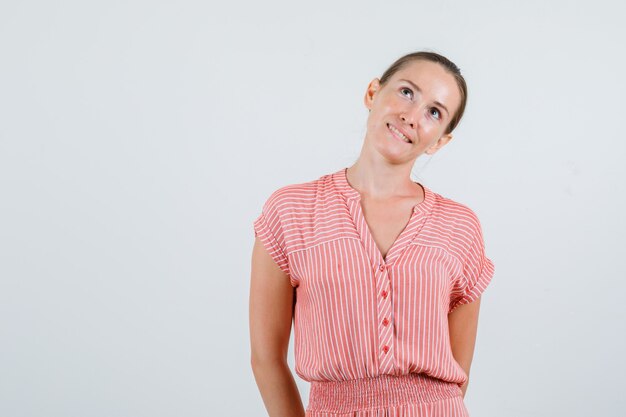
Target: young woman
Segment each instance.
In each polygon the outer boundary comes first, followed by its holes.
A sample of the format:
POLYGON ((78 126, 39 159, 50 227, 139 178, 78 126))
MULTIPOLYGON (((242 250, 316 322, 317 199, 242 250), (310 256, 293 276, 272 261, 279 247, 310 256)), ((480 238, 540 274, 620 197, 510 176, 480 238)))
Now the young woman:
POLYGON ((494 275, 494 263, 486 256, 480 222, 471 208, 445 197, 410 179, 411 169, 420 154, 433 154, 451 141, 453 132, 464 112, 467 96, 466 84, 457 66, 439 54, 418 51, 398 59, 380 78, 370 81, 363 100, 369 112, 366 134, 358 160, 353 165, 306 183, 283 186, 271 194, 254 224, 256 238, 252 256, 250 307, 251 363, 254 375, 269 416, 348 417, 417 416, 421 417, 468 416, 464 401, 474 349, 481 295, 494 275), (294 324, 296 373, 311 384, 306 412, 286 360, 292 319, 294 324))

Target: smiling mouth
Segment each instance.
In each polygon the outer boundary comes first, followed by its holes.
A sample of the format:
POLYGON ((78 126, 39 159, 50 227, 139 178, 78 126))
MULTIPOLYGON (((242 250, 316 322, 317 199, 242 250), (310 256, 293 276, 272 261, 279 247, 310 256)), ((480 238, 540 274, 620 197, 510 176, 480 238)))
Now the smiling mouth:
POLYGON ((395 137, 407 143, 411 144, 412 142, 409 138, 391 124, 387 123, 388 128, 395 137))
POLYGON ((392 125, 388 123, 387 124, 388 129, 399 139, 402 140, 407 143, 413 143, 409 138, 400 131, 397 129, 392 125))

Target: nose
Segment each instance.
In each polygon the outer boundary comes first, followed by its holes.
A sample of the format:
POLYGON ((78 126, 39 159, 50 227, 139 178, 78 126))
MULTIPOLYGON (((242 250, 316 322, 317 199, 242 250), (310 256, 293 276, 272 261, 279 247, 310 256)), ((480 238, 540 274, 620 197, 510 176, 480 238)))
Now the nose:
POLYGON ((420 125, 424 123, 426 118, 426 109, 428 105, 425 101, 420 103, 417 103, 413 106, 403 109, 400 114, 400 118, 404 123, 409 125, 411 129, 417 129, 417 125, 420 124, 420 125))
POLYGON ((410 129, 414 129, 416 124, 415 120, 415 116, 408 114, 405 113, 400 116, 402 121, 405 123, 410 124, 408 125, 412 128, 410 129))

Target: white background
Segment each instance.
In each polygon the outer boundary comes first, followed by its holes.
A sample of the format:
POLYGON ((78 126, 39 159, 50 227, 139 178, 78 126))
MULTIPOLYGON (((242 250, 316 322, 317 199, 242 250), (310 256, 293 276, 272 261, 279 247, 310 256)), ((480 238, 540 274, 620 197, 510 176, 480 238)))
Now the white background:
MULTIPOLYGON (((626 96, 623 9, 619 1, 313 2, 101 1, 3 1, 0 6, 0 414, 7 417, 266 416, 250 366, 248 311, 250 259, 254 235, 252 224, 269 194, 280 186, 313 180, 354 163, 361 148, 367 112, 362 100, 367 83, 401 55, 421 48, 442 53, 459 65, 469 84, 469 106, 452 142, 429 160, 418 160, 413 177, 440 194, 471 206, 482 222, 488 255, 496 264, 496 275, 484 294, 470 383, 465 400, 472 417, 624 416, 624 356, 625 207, 626 149, 623 126, 626 96)), ((306 406, 309 384, 297 379, 306 406)))

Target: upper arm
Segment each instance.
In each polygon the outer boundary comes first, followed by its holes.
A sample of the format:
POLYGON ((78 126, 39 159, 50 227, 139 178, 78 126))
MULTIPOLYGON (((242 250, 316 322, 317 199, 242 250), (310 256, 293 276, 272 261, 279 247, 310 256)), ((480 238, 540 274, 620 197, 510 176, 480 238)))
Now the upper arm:
POLYGON ((451 348, 454 358, 469 376, 469 372, 473 356, 477 331, 481 296, 480 296, 472 302, 460 305, 448 315, 448 322, 451 348))
POLYGON ((249 303, 249 315, 251 354, 251 358, 253 362, 261 360, 286 360, 292 322, 294 301, 294 288, 291 284, 289 277, 270 255, 258 236, 255 239, 252 255, 249 303))
POLYGON ((472 303, 479 299, 482 294, 490 283, 494 274, 495 268, 494 264, 490 258, 486 256, 485 244, 479 219, 474 212, 468 209, 464 225, 460 230, 461 241, 464 247, 463 252, 463 256, 459 259, 462 270, 458 277, 453 282, 448 313, 453 313, 459 306, 472 303))

